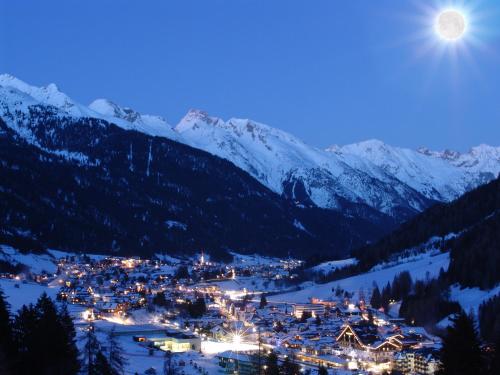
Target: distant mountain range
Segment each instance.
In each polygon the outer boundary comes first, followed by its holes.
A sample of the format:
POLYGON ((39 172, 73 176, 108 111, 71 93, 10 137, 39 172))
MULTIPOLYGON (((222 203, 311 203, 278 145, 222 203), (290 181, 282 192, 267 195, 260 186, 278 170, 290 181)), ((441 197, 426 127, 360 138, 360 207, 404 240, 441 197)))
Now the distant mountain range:
POLYGON ((9 75, 0 75, 0 108, 2 148, 0 192, 2 197, 3 232, 6 236, 38 238, 46 246, 73 246, 75 242, 89 238, 76 234, 81 228, 70 230, 71 222, 61 222, 67 233, 73 233, 75 240, 62 240, 41 227, 35 229, 31 216, 38 214, 40 221, 62 220, 66 213, 61 207, 70 206, 77 216, 79 207, 96 211, 86 219, 86 232, 92 234, 94 224, 106 232, 106 240, 95 240, 70 250, 114 249, 131 252, 145 248, 149 252, 207 247, 252 252, 269 251, 274 254, 324 252, 333 255, 340 255, 377 238, 437 202, 447 202, 471 189, 495 178, 500 173, 500 148, 481 145, 464 154, 450 151, 436 152, 425 149, 414 150, 392 147, 375 140, 344 146, 333 146, 325 150, 314 148, 288 133, 250 120, 232 119, 226 121, 193 109, 173 128, 160 116, 144 115, 101 98, 86 106, 71 99, 52 84, 45 87, 35 87, 9 75), (100 208, 89 196, 84 205, 74 194, 83 187, 95 189, 95 199, 107 199, 100 208), (121 225, 109 218, 119 213, 107 205, 120 196, 115 208, 128 206, 115 219, 122 222, 126 214, 132 222, 121 225), (67 185, 55 171, 72 175, 72 183, 67 185), (43 185, 52 198, 44 197, 41 191, 30 197, 43 185), (110 239, 124 235, 119 246, 110 239), (158 208, 158 217, 148 216, 158 208), (134 227, 134 219, 144 224, 134 227), (54 186, 52 181, 60 181, 62 185, 54 186), (47 207, 52 207, 48 216, 47 207))

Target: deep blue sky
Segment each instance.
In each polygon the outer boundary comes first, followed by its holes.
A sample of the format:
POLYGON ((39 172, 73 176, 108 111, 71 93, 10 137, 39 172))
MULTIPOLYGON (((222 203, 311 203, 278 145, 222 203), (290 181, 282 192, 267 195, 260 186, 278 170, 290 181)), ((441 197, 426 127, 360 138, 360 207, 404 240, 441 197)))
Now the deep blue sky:
POLYGON ((414 147, 425 145, 436 149, 451 148, 463 150, 480 143, 500 144, 500 0, 467 1, 479 5, 470 13, 471 27, 465 47, 453 54, 451 48, 433 46, 427 54, 420 54, 426 47, 439 42, 432 32, 432 15, 421 6, 441 7, 440 1, 372 0, 325 0, 321 1, 267 0, 206 0, 134 1, 90 0, 80 1, 0 0, 0 72, 7 72, 33 84, 41 85, 53 82, 74 99, 86 104, 98 97, 106 97, 145 113, 161 114, 174 126, 189 108, 199 108, 226 119, 230 117, 250 118, 288 131, 319 147, 377 138, 394 145, 414 147))

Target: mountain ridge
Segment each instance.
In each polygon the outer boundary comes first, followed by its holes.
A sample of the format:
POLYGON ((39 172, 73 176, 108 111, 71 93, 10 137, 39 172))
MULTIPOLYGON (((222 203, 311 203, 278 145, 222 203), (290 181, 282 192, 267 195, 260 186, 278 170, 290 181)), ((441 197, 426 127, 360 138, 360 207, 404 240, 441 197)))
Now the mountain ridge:
POLYGON ((190 110, 174 128, 164 119, 158 116, 141 114, 130 108, 120 106, 106 99, 99 99, 91 103, 89 107, 82 106, 60 92, 55 85, 38 88, 29 85, 11 76, 0 75, 0 86, 13 87, 27 94, 32 93, 43 102, 61 109, 71 116, 97 118, 113 123, 127 130, 135 130, 154 136, 162 136, 208 152, 231 162, 248 173, 273 191, 302 205, 312 205, 344 212, 354 210, 369 217, 369 208, 403 221, 431 206, 436 202, 450 201, 467 191, 496 177, 500 171, 500 147, 482 145, 475 147, 468 153, 430 151, 422 148, 414 150, 390 146, 378 140, 370 140, 343 146, 334 146, 323 150, 310 146, 287 132, 247 119, 230 119, 226 121, 200 110, 190 110))

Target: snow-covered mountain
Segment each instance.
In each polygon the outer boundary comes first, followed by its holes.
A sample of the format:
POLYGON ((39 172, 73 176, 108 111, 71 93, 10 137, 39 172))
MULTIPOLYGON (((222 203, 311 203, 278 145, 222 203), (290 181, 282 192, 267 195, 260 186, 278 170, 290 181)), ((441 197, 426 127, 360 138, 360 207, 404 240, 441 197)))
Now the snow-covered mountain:
POLYGON ((484 145, 472 148, 470 152, 461 154, 455 151, 446 150, 442 152, 437 152, 422 148, 415 150, 389 146, 378 140, 371 140, 363 142, 344 146, 334 146, 326 150, 339 155, 354 155, 364 160, 368 160, 391 175, 420 192, 430 199, 441 201, 448 201, 479 185, 494 179, 500 172, 500 147, 495 147, 484 145))
POLYGON ((283 131, 250 120, 238 119, 223 120, 209 115, 201 111, 191 110, 174 129, 181 135, 180 141, 227 159, 248 172, 262 183, 275 191, 301 203, 311 203, 325 208, 344 209, 350 204, 364 204, 386 213, 398 215, 401 211, 412 212, 422 211, 430 202, 416 191, 369 161, 354 155, 339 155, 312 147, 295 137, 283 131))
POLYGON ((399 219, 404 219, 425 209, 435 201, 449 201, 469 190, 496 177, 500 172, 500 147, 481 145, 464 154, 450 151, 438 152, 423 149, 413 150, 389 146, 380 141, 372 140, 345 146, 333 146, 325 150, 318 149, 283 131, 251 120, 234 118, 226 121, 198 110, 190 110, 174 129, 162 117, 141 114, 130 108, 121 107, 107 99, 98 99, 87 107, 74 101, 60 91, 52 84, 40 88, 29 85, 9 75, 0 75, 0 110, 18 133, 29 138, 32 130, 24 128, 18 116, 11 115, 15 111, 27 113, 26 103, 41 103, 56 108, 69 116, 97 118, 112 122, 125 129, 134 130, 155 136, 162 136, 208 152, 228 160, 247 172, 270 189, 302 205, 312 205, 349 212, 363 213, 366 218, 370 215, 370 210, 375 210, 399 219))
MULTIPOLYGON (((140 114, 130 108, 122 107, 106 99, 98 99, 91 103, 88 107, 73 100, 59 90, 57 86, 53 83, 43 87, 36 87, 28 84, 8 74, 1 74, 0 79, 0 87, 3 91, 0 95, 0 103, 3 113, 29 113, 29 106, 43 105, 52 107, 64 116, 75 118, 93 118, 102 119, 128 130, 136 130, 150 135, 167 137, 175 140, 178 136, 164 118, 157 116, 140 114)), ((9 123, 19 131, 23 130, 22 121, 17 124, 9 123)), ((17 116, 10 116, 14 122, 17 116)))
POLYGON ((154 136, 161 136, 176 140, 178 138, 177 134, 162 116, 150 115, 143 115, 132 109, 127 107, 122 107, 107 99, 97 99, 90 104, 89 108, 106 119, 121 124, 123 128, 136 130, 154 136))
POLYGON ((180 141, 227 159, 247 171, 264 184, 279 193, 300 201, 309 199, 320 207, 342 209, 345 202, 363 203, 387 214, 397 216, 404 212, 421 211, 433 201, 451 201, 471 189, 495 178, 500 172, 500 147, 481 145, 464 154, 450 151, 434 152, 424 149, 414 150, 390 146, 378 140, 372 140, 344 146, 333 146, 325 150, 312 147, 290 134, 250 120, 232 119, 225 121, 200 111, 190 111, 174 129, 181 134, 180 141))

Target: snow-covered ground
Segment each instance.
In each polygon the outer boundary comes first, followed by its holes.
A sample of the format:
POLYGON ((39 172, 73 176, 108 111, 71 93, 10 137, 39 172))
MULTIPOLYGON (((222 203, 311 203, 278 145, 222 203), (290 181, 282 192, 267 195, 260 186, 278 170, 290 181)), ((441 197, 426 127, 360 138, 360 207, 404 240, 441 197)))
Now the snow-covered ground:
POLYGON ((326 274, 328 273, 348 266, 357 264, 357 259, 353 258, 349 258, 347 259, 332 261, 330 261, 324 262, 318 265, 311 268, 312 271, 317 272, 322 272, 326 274))
POLYGON ((230 252, 233 257, 233 261, 229 264, 237 267, 246 266, 256 266, 260 265, 277 266, 281 263, 279 258, 273 258, 260 255, 256 254, 248 255, 243 254, 239 254, 235 252, 230 252))
POLYGON ((8 303, 11 305, 11 312, 14 313, 24 305, 27 305, 31 303, 35 303, 42 293, 46 292, 48 296, 55 299, 60 287, 43 286, 39 284, 30 282, 25 283, 14 279, 0 279, 0 286, 6 295, 8 303))
POLYGON ((47 254, 31 254, 33 253, 26 254, 22 253, 15 249, 9 246, 5 245, 0 245, 0 260, 3 260, 13 265, 17 265, 19 264, 24 265, 30 268, 32 272, 37 273, 42 273, 42 271, 49 273, 53 273, 56 271, 57 267, 54 262, 54 258, 47 254))
POLYGON ((229 280, 219 281, 210 283, 216 285, 223 291, 229 292, 230 291, 240 291, 242 292, 247 291, 248 293, 265 291, 270 292, 276 290, 276 283, 272 280, 263 279, 259 277, 238 277, 233 280, 229 280))
POLYGON ((267 299, 276 302, 293 302, 302 303, 307 302, 313 297, 323 299, 328 299, 333 296, 334 290, 339 287, 346 291, 357 294, 362 288, 366 293, 371 291, 375 282, 380 288, 392 281, 396 275, 404 271, 408 271, 411 275, 414 281, 438 276, 441 268, 447 270, 449 263, 449 253, 445 253, 434 255, 428 253, 416 258, 411 258, 406 262, 389 267, 375 270, 348 278, 328 283, 309 286, 299 291, 272 296, 267 299))
POLYGON ((465 288, 461 289, 457 284, 451 288, 450 293, 450 298, 458 302, 466 313, 473 311, 476 315, 480 304, 493 297, 500 293, 500 285, 487 291, 482 290, 478 288, 465 288))

